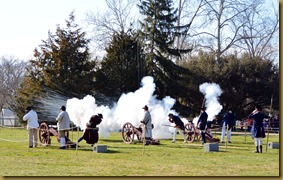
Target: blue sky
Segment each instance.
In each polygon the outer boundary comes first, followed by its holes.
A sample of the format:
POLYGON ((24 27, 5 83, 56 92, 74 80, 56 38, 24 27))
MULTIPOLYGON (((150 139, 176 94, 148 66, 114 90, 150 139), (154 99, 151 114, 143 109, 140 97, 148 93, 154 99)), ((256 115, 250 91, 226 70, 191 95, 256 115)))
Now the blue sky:
POLYGON ((76 23, 80 25, 80 27, 84 27, 83 19, 84 21, 87 11, 95 11, 106 7, 105 0, 5 0, 0 0, 0 21, 1 25, 0 32, 0 57, 5 56, 13 56, 18 59, 23 60, 27 60, 32 57, 34 48, 41 44, 41 40, 46 40, 48 36, 48 31, 55 33, 58 23, 61 27, 65 27, 65 20, 67 20, 71 11, 75 10, 76 23))

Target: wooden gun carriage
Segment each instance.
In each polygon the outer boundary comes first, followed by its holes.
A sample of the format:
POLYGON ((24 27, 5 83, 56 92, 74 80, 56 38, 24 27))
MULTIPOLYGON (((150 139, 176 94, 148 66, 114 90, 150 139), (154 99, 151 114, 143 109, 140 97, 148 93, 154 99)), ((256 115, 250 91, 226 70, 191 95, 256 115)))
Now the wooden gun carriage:
MULTIPOLYGON (((58 143, 60 143, 60 139, 59 134, 57 131, 57 126, 55 125, 47 125, 47 123, 43 122, 42 122, 39 127, 39 133, 38 131, 39 137, 39 139, 42 146, 46 146, 51 145, 51 136, 55 136, 57 140, 58 143)), ((66 146, 69 147, 74 148, 76 147, 76 143, 72 142, 69 138, 69 134, 67 134, 65 140, 66 138, 66 146)))
MULTIPOLYGON (((199 141, 197 142, 201 141, 201 137, 200 130, 195 127, 194 124, 195 123, 190 122, 186 124, 185 125, 185 132, 186 138, 188 142, 199 141)), ((218 126, 212 126, 208 128, 207 128, 205 133, 206 141, 211 142, 220 142, 220 139, 218 138, 213 137, 210 133, 209 130, 213 129, 214 128, 218 128, 218 126)))
MULTIPOLYGON (((138 141, 141 142, 143 142, 144 136, 143 138, 144 133, 143 132, 143 127, 142 129, 141 125, 138 127, 133 126, 131 123, 127 122, 122 127, 122 138, 124 142, 124 143, 129 144, 133 142, 136 135, 138 141)), ((152 138, 149 140, 149 144, 154 145, 159 145, 160 143, 160 141, 152 138)))

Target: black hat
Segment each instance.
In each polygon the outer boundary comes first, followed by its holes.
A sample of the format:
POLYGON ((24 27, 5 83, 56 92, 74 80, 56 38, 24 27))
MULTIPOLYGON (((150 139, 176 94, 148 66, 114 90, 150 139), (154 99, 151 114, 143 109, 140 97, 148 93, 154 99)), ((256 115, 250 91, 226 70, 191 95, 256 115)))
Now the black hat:
POLYGON ((148 106, 146 104, 142 109, 148 110, 148 106))
POLYGON ((103 115, 99 113, 98 116, 102 119, 103 119, 103 115))
POLYGON ((255 107, 258 111, 262 111, 262 107, 258 105, 255 106, 255 107))
POLYGON ((33 108, 30 106, 28 106, 26 109, 27 113, 28 112, 33 108))
POLYGON ((174 114, 170 113, 169 112, 168 116, 172 116, 174 114))
POLYGON ((66 107, 65 106, 61 106, 60 110, 65 111, 66 109, 66 107))

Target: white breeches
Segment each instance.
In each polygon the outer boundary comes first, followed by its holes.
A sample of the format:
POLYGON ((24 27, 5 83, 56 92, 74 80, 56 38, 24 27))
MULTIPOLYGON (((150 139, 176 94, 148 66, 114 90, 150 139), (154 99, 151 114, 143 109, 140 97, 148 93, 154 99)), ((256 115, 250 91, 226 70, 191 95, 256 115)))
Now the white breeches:
POLYGON ((258 138, 254 138, 255 142, 255 146, 262 146, 262 138, 260 137, 258 138))
MULTIPOLYGON (((224 140, 224 138, 226 133, 227 127, 225 122, 224 121, 222 128, 222 135, 221 136, 223 142, 224 140)), ((231 127, 229 131, 228 129, 227 138, 229 142, 231 139, 231 129, 232 129, 231 127)))
POLYGON ((176 141, 176 136, 178 131, 179 133, 180 134, 181 134, 185 142, 186 138, 184 132, 184 131, 178 128, 175 128, 173 134, 173 141, 176 141))

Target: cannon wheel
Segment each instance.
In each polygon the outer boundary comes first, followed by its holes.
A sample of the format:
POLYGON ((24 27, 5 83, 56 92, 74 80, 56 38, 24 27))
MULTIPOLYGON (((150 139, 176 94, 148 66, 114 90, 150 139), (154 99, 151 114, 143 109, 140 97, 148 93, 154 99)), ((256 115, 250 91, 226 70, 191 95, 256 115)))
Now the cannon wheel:
POLYGON ((187 141, 189 142, 193 142, 195 139, 197 135, 196 130, 196 129, 192 123, 189 123, 185 124, 185 129, 186 135, 185 133, 187 141))
POLYGON ((39 139, 40 141, 42 146, 48 146, 46 145, 50 144, 50 135, 48 127, 46 123, 41 123, 39 127, 39 139))
POLYGON ((134 139, 135 134, 134 131, 134 126, 130 123, 125 123, 122 128, 122 138, 125 143, 130 144, 134 139))

